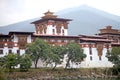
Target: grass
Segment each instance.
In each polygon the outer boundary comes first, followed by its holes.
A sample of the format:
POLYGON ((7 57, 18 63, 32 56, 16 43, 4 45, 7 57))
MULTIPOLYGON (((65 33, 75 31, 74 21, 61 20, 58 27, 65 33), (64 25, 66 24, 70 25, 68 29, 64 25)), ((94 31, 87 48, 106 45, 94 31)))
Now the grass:
MULTIPOLYGON (((29 69, 29 71, 25 72, 21 72, 17 69, 12 72, 8 73, 10 72, 6 72, 7 77, 10 78, 14 79, 19 78, 25 78, 40 77, 46 77, 50 76, 59 77, 63 77, 72 76, 77 77, 78 75, 85 76, 92 75, 93 73, 96 74, 100 75, 101 74, 106 74, 105 70, 106 71, 105 67, 104 69, 100 68, 85 68, 73 69, 69 69, 65 70, 62 68, 58 68, 54 70, 53 70, 49 68, 40 68, 36 69, 32 68, 33 69, 29 69)), ((108 70, 107 75, 110 75, 108 70)))
POLYGON ((0 80, 6 80, 6 76, 4 72, 4 69, 0 67, 0 80))

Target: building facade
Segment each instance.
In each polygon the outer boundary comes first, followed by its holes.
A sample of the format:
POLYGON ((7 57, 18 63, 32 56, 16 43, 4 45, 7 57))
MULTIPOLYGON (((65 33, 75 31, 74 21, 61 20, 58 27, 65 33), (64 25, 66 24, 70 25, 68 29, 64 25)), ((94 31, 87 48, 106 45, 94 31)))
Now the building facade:
POLYGON ((98 30, 101 31, 97 34, 106 38, 107 38, 107 39, 112 41, 111 45, 114 46, 120 46, 120 30, 114 29, 112 29, 112 26, 107 26, 103 29, 98 30))
MULTIPOLYGON (((30 43, 34 42, 35 39, 38 38, 42 39, 47 42, 53 46, 57 45, 61 46, 66 44, 69 42, 74 42, 78 44, 83 48, 84 52, 87 56, 81 64, 77 65, 73 63, 71 63, 71 67, 77 68, 82 67, 87 67, 85 68, 94 67, 112 67, 113 65, 114 64, 110 63, 106 57, 106 54, 109 49, 110 51, 113 46, 120 46, 120 31, 112 28, 111 26, 108 26, 104 29, 100 29, 100 33, 94 36, 83 35, 73 36, 68 36, 68 25, 70 21, 73 21, 70 19, 58 18, 57 16, 53 14, 54 13, 49 11, 45 13, 44 12, 45 16, 41 17, 41 19, 30 23, 35 25, 35 32, 9 32, 9 34, 8 35, 0 34, 0 57, 2 57, 8 54, 12 53, 19 54, 21 55, 25 53, 26 45, 26 44, 30 44, 30 43), (111 30, 113 30, 113 31, 111 34, 111 30)), ((66 63, 65 59, 64 59, 63 63, 57 66, 60 67, 65 67, 65 63, 66 63)), ((46 64, 40 61, 39 62, 39 67, 44 67, 45 65, 46 64)))

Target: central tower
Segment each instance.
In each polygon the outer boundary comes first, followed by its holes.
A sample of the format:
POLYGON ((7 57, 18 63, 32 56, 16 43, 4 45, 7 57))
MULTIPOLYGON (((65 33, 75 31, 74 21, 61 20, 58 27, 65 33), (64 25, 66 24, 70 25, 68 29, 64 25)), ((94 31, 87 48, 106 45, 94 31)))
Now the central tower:
POLYGON ((57 18, 56 14, 55 16, 53 12, 47 11, 46 14, 45 12, 43 17, 40 18, 42 19, 35 21, 31 23, 35 25, 36 32, 35 30, 35 35, 62 35, 60 36, 68 35, 68 30, 67 32, 68 28, 68 24, 70 20, 71 22, 71 19, 69 19, 57 18))

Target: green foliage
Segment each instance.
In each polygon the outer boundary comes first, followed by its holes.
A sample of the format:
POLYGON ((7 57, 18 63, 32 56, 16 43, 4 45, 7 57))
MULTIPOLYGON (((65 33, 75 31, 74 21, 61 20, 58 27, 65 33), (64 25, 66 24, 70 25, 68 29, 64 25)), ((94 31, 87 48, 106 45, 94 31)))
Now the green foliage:
POLYGON ((53 52, 51 56, 50 54, 50 57, 53 63, 54 61, 55 64, 53 68, 54 70, 55 68, 57 65, 57 64, 61 64, 62 60, 63 62, 64 54, 65 54, 64 51, 64 47, 62 46, 52 46, 52 52, 53 52))
POLYGON ((0 57, 0 67, 4 67, 5 65, 5 58, 4 57, 0 57))
POLYGON ((114 64, 114 68, 116 68, 117 72, 120 73, 120 47, 113 47, 110 53, 110 50, 107 54, 107 56, 108 60, 114 64))
POLYGON ((19 67, 21 71, 22 70, 26 70, 27 71, 30 67, 32 65, 31 60, 29 56, 30 55, 25 54, 21 56, 16 54, 12 54, 14 53, 10 54, 9 54, 5 56, 0 58, 0 66, 3 70, 6 66, 6 69, 9 69, 7 70, 11 72, 11 71, 16 69, 14 69, 16 65, 16 68, 19 64, 21 66, 19 67))
POLYGON ((67 61, 65 69, 66 68, 70 66, 70 63, 75 63, 77 64, 81 62, 86 56, 87 55, 83 54, 83 49, 81 48, 80 47, 78 44, 74 43, 69 43, 65 46, 51 46, 46 42, 40 39, 36 38, 36 40, 32 43, 27 45, 26 52, 27 53, 21 56, 16 54, 9 54, 4 57, 5 59, 6 60, 3 59, 2 61, 2 58, 0 59, 2 62, 1 64, 1 66, 4 61, 5 61, 6 67, 10 69, 11 69, 18 65, 19 63, 20 67, 20 70, 28 70, 30 68, 31 64, 31 59, 34 63, 36 69, 37 68, 38 60, 41 60, 42 62, 46 62, 46 64, 53 64, 53 63, 55 64, 53 68, 54 70, 57 65, 62 63, 65 55, 67 55, 67 61))
POLYGON ((66 67, 64 68, 70 67, 70 62, 73 63, 71 62, 77 63, 81 63, 79 62, 83 61, 83 58, 87 57, 86 56, 84 53, 83 55, 83 49, 81 48, 80 47, 78 44, 74 43, 68 43, 66 46, 67 60, 66 67))
POLYGON ((5 67, 5 58, 4 57, 0 57, 0 80, 6 80, 6 76, 4 71, 5 67))
POLYGON ((22 54, 24 55, 20 56, 19 62, 20 66, 20 71, 29 71, 27 70, 31 67, 32 63, 29 55, 27 54, 22 54))
POLYGON ((35 68, 37 68, 37 64, 39 59, 43 61, 46 61, 47 60, 49 56, 48 56, 51 52, 50 45, 44 41, 40 39, 36 38, 35 42, 31 43, 32 44, 27 45, 26 53, 29 54, 30 54, 30 56, 32 59, 33 62, 34 60, 35 68))
POLYGON ((84 57, 85 59, 86 55, 82 53, 84 52, 83 51, 80 47, 80 46, 75 43, 68 43, 65 47, 61 46, 51 46, 47 43, 42 40, 37 38, 34 42, 28 45, 27 46, 26 53, 31 55, 29 56, 31 57, 33 62, 34 62, 35 66, 35 68, 37 68, 37 64, 39 59, 45 62, 47 63, 45 64, 50 64, 55 63, 54 68, 53 66, 53 70, 57 65, 58 64, 60 64, 61 63, 63 59, 65 54, 67 53, 68 61, 67 59, 66 69, 70 64, 70 62, 79 63, 83 60, 84 57))
POLYGON ((11 70, 13 67, 14 69, 16 65, 17 67, 18 61, 17 54, 9 54, 5 56, 5 63, 7 68, 11 70))
POLYGON ((114 64, 116 65, 114 66, 120 67, 120 47, 113 47, 110 53, 109 51, 107 54, 108 60, 112 62, 114 64))

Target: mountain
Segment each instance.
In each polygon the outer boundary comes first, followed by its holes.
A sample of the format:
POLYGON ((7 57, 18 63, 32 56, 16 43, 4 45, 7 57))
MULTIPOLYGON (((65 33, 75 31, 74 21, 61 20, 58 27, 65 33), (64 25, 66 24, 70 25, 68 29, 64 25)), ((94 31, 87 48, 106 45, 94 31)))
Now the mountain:
MULTIPOLYGON (((105 27, 105 26, 110 25, 114 27, 112 28, 119 29, 120 29, 120 16, 118 16, 111 14, 108 13, 94 8, 84 5, 81 6, 72 8, 71 8, 60 11, 55 14, 59 15, 57 16, 61 18, 61 17, 64 18, 66 18, 74 20, 70 22, 69 25, 69 29, 68 31, 69 35, 74 35, 85 34, 89 35, 87 34, 92 35, 98 33, 98 30, 105 27)), ((2 27, 0 27, 0 33, 4 33, 6 34, 10 31, 22 31, 33 32, 35 31, 34 26, 33 24, 29 24, 32 22, 39 19, 40 18, 36 18, 34 19, 33 19, 21 22, 6 26, 2 27)))
POLYGON ((119 29, 120 29, 120 16, 118 16, 102 11, 88 6, 84 5, 79 7, 67 9, 62 11, 60 11, 64 13, 60 13, 60 17, 63 17, 73 19, 73 21, 71 21, 69 27, 69 31, 68 31, 70 35, 74 35, 83 34, 92 35, 98 33, 98 30, 105 27, 106 26, 110 25, 114 27, 112 28, 119 29))
POLYGON ((7 34, 11 31, 23 31, 24 32, 25 31, 30 32, 34 32, 35 30, 35 28, 33 24, 30 24, 31 22, 37 20, 37 18, 33 19, 32 19, 20 22, 13 24, 5 26, 0 27, 0 33, 5 34, 7 34))

